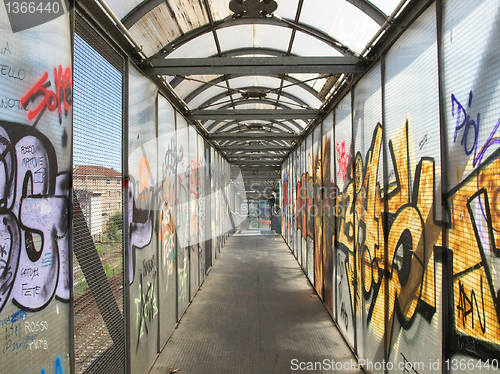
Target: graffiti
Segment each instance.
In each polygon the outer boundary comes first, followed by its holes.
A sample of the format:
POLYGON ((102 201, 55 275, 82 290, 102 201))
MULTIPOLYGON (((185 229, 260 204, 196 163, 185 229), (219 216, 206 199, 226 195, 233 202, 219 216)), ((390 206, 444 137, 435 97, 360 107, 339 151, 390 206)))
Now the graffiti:
POLYGON ((28 111, 22 105, 20 99, 16 99, 5 96, 5 97, 0 98, 0 108, 10 109, 15 108, 19 109, 17 110, 21 110, 28 111))
POLYGON ((424 135, 424 136, 419 143, 419 149, 422 150, 427 143, 428 141, 428 137, 426 132, 424 135))
POLYGON ((25 322, 25 332, 26 334, 30 333, 34 333, 41 332, 49 329, 47 321, 35 321, 37 322, 31 321, 33 322, 25 322))
POLYGON ((349 326, 349 320, 348 313, 347 313, 344 301, 342 301, 341 304, 341 314, 340 318, 341 318, 345 326, 346 331, 347 330, 349 326))
MULTIPOLYGON (((359 296, 356 284, 360 284, 367 309, 367 322, 370 326, 384 323, 384 301, 383 292, 386 281, 389 292, 389 305, 394 305, 389 309, 385 338, 386 349, 390 353, 395 317, 402 328, 409 328, 417 312, 430 319, 435 312, 433 261, 433 246, 441 230, 435 224, 433 207, 434 199, 434 161, 423 157, 417 166, 414 177, 409 175, 410 165, 408 146, 411 135, 408 121, 399 134, 389 141, 389 148, 394 165, 394 180, 389 183, 389 192, 387 196, 388 212, 388 225, 384 234, 382 189, 377 180, 378 169, 381 162, 382 136, 382 128, 379 123, 374 130, 371 144, 364 161, 359 153, 356 157, 355 176, 349 177, 338 202, 343 208, 339 217, 338 232, 339 249, 346 255, 346 266, 349 295, 352 310, 358 310, 354 302, 359 296), (383 248, 383 237, 387 234, 389 268, 385 270, 383 248), (355 260, 360 264, 358 275, 354 272, 355 260), (355 259, 354 252, 348 248, 353 248, 358 255, 355 259), (409 184, 413 178, 413 187, 409 184)), ((343 296, 339 291, 339 300, 343 296)))
POLYGON ((337 190, 334 183, 331 169, 332 165, 331 154, 331 135, 325 135, 323 138, 321 168, 322 166, 322 191, 323 213, 323 230, 324 236, 323 240, 324 256, 323 261, 324 273, 324 291, 325 303, 329 311, 333 315, 333 269, 334 257, 333 248, 335 229, 335 215, 330 208, 334 206, 337 198, 336 194, 337 190))
POLYGON ((67 235, 69 174, 56 175, 57 167, 55 151, 48 139, 35 129, 18 124, 2 122, 0 129, 0 148, 3 152, 0 161, 3 167, 0 177, 0 241, 2 249, 0 253, 0 312, 9 299, 22 310, 35 311, 45 308, 54 296, 63 301, 69 301, 69 272, 67 260, 67 235), (28 153, 35 156, 38 161, 35 165, 22 157, 28 153))
POLYGON ((28 343, 30 350, 30 351, 39 349, 48 350, 48 344, 47 340, 37 339, 35 338, 32 342, 28 343))
MULTIPOLYGON (((54 111, 57 109, 60 123, 62 123, 62 110, 64 107, 64 113, 67 117, 72 101, 72 73, 71 68, 67 67, 64 71, 60 64, 59 67, 54 69, 54 85, 55 91, 49 90, 47 89, 52 85, 52 81, 47 81, 49 77, 49 73, 45 72, 42 77, 28 92, 21 100, 21 104, 25 109, 30 102, 35 102, 42 95, 42 99, 36 108, 28 112, 28 118, 31 122, 36 116, 35 125, 39 120, 45 111, 45 110, 54 111)), ((21 79, 18 72, 19 79, 21 79)))
POLYGON ((132 284, 135 276, 136 258, 136 249, 143 249, 151 243, 153 232, 153 216, 152 212, 154 187, 150 186, 139 190, 142 196, 148 195, 149 206, 147 210, 138 209, 135 204, 134 187, 135 182, 127 183, 128 187, 128 197, 129 201, 128 208, 130 220, 129 225, 129 234, 127 250, 127 255, 130 266, 129 267, 129 283, 132 284), (146 218, 145 222, 141 222, 141 218, 144 221, 144 215, 146 218))
POLYGON ((139 298, 134 299, 137 307, 137 322, 138 326, 137 331, 138 336, 136 349, 138 349, 141 337, 145 334, 148 335, 149 331, 148 325, 150 324, 158 312, 155 289, 156 277, 156 271, 152 278, 152 282, 146 282, 146 288, 143 287, 143 274, 140 274, 139 291, 139 298))
POLYGON ((308 172, 302 174, 301 178, 298 182, 297 187, 297 226, 301 231, 302 236, 305 240, 308 237, 313 238, 313 230, 310 226, 308 218, 308 215, 311 211, 315 212, 314 208, 311 208, 312 204, 312 192, 314 182, 312 177, 310 177, 308 172))
POLYGON ((5 42, 5 46, 2 48, 0 48, 0 54, 2 55, 6 55, 8 53, 10 55, 11 55, 10 46, 9 48, 9 43, 7 42, 5 42))
MULTIPOLYGON (((388 208, 386 215, 387 227, 383 227, 384 215, 384 199, 383 190, 377 178, 382 160, 381 156, 383 131, 381 125, 377 125, 373 132, 372 143, 363 161, 359 153, 356 157, 355 175, 348 179, 338 203, 343 205, 342 213, 338 217, 338 247, 346 256, 346 269, 352 269, 356 260, 359 270, 357 277, 351 271, 347 277, 352 308, 357 310, 353 300, 357 298, 356 284, 360 284, 367 313, 366 322, 369 328, 379 331, 384 322, 384 290, 388 289, 388 318, 384 333, 386 349, 390 352, 393 343, 393 328, 410 329, 417 314, 430 321, 436 313, 436 283, 434 250, 441 245, 442 227, 435 214, 435 179, 436 167, 432 158, 422 157, 415 166, 413 175, 410 156, 411 132, 407 121, 400 132, 389 140, 388 148, 393 165, 394 175, 387 185, 386 203, 388 208), (385 269, 384 236, 387 240, 388 268, 385 269)), ((477 169, 447 195, 450 208, 449 247, 453 254, 454 294, 451 308, 454 318, 457 349, 478 355, 472 351, 480 349, 484 357, 492 357, 497 354, 500 341, 500 321, 499 294, 500 286, 493 276, 499 269, 500 240, 497 235, 500 230, 496 200, 500 190, 496 181, 497 172, 500 168, 500 151, 496 150, 487 160, 475 156, 482 168, 477 169), (468 243, 464 249, 464 238, 475 238, 475 242, 468 243)), ((339 287, 339 300, 344 300, 341 289, 339 287)), ((340 282, 344 282, 344 274, 340 272, 340 282)), ((340 315, 344 320, 345 314, 341 307, 340 315)), ((473 151, 469 145, 468 151, 473 151)))
POLYGON ((347 175, 348 166, 349 160, 349 153, 346 152, 346 148, 345 139, 341 144, 337 143, 336 144, 336 158, 338 163, 338 167, 337 176, 343 180, 345 180, 347 175))
POLYGON ((165 291, 169 290, 171 279, 171 275, 174 274, 176 257, 175 247, 176 233, 174 222, 172 209, 176 201, 175 190, 175 185, 176 165, 180 160, 175 150, 176 145, 173 137, 167 145, 167 148, 162 166, 162 178, 160 202, 161 207, 160 212, 160 228, 161 226, 160 237, 161 248, 160 255, 160 271, 165 284, 165 291))
POLYGON ((481 352, 483 358, 492 358, 498 355, 500 344, 500 284, 494 275, 500 270, 500 243, 499 239, 500 225, 497 196, 500 191, 498 184, 498 170, 500 170, 500 149, 497 148, 487 159, 481 162, 481 167, 476 169, 463 181, 452 189, 447 195, 447 200, 450 207, 449 249, 453 254, 452 262, 453 270, 453 290, 452 307, 455 313, 453 337, 455 349, 476 356, 481 352))
MULTIPOLYGON (((55 359, 54 370, 54 374, 64 374, 63 368, 62 367, 62 363, 60 357, 58 357, 55 359)), ((46 374, 46 373, 45 369, 41 369, 41 374, 46 374)))
MULTIPOLYGON (((11 66, 3 64, 0 64, 0 75, 8 77, 17 80, 24 80, 26 77, 26 72, 24 69, 11 66)), ((2 50, 2 54, 5 54, 6 51, 10 52, 7 45, 7 47, 2 50)))
POLYGON ((155 255, 153 255, 151 259, 146 260, 143 260, 143 275, 146 276, 147 276, 155 272, 156 270, 156 266, 155 255))
MULTIPOLYGON (((464 146, 465 154, 469 156, 474 152, 473 157, 473 166, 480 164, 488 148, 495 144, 500 144, 500 137, 494 137, 500 125, 500 118, 497 122, 486 141, 479 151, 479 154, 477 151, 480 128, 480 113, 477 113, 476 120, 472 119, 471 116, 464 107, 452 93, 451 97, 452 109, 452 116, 456 118, 456 122, 454 134, 454 142, 457 141, 459 130, 463 129, 463 133, 460 144, 464 146), (468 146, 469 138, 469 134, 470 130, 474 132, 472 143, 470 147, 468 146)), ((473 99, 473 92, 469 91, 468 108, 471 108, 473 99)))
POLYGON ((459 282, 459 298, 457 306, 457 322, 462 325, 459 327, 465 328, 467 323, 467 319, 469 319, 472 329, 474 329, 474 321, 477 319, 480 325, 480 328, 483 333, 485 332, 485 326, 484 291, 482 286, 481 289, 481 297, 479 305, 474 290, 471 290, 470 297, 466 293, 464 285, 460 280, 459 282), (474 310, 476 310, 476 318, 474 318, 474 310), (483 308, 480 311, 480 306, 483 308))

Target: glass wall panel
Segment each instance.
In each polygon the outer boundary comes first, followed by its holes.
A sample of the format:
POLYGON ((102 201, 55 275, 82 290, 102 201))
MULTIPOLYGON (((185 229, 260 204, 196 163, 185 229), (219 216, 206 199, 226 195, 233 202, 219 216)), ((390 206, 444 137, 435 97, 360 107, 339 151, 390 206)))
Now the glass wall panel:
POLYGON ((314 285, 317 292, 321 299, 324 300, 323 289, 324 291, 323 276, 323 244, 322 240, 323 234, 323 217, 322 190, 321 157, 322 128, 320 123, 314 130, 313 135, 312 171, 312 187, 313 199, 311 212, 313 221, 314 231, 313 248, 314 262, 314 285))
POLYGON ((333 152, 333 146, 334 142, 333 131, 334 117, 332 113, 323 120, 322 135, 322 148, 320 169, 322 173, 322 198, 323 220, 322 234, 323 258, 324 301, 331 315, 333 315, 333 298, 334 290, 333 286, 334 268, 335 217, 335 207, 337 195, 335 185, 335 180, 333 152))
POLYGON ((336 310, 339 328, 349 345, 354 348, 354 312, 355 308, 354 281, 354 266, 355 262, 354 243, 355 230, 353 209, 352 208, 354 197, 354 187, 352 181, 352 160, 353 156, 352 139, 351 94, 348 94, 338 105, 335 111, 335 157, 337 185, 339 189, 339 196, 337 200, 337 231, 336 264, 336 276, 335 285, 337 289, 336 310))
POLYGON ((0 116, 1 163, 0 184, 0 227, 0 319, 2 348, 1 371, 6 373, 56 371, 70 372, 72 342, 71 309, 71 259, 68 251, 70 223, 69 215, 72 138, 72 56, 70 16, 61 13, 58 18, 30 29, 13 33, 5 7, 1 6, 0 13, 2 73, 0 88, 1 105, 0 116), (44 326, 44 331, 35 328, 35 324, 44 326))
POLYGON ((356 193, 355 207, 356 235, 355 245, 356 253, 356 276, 359 286, 357 290, 359 304, 356 309, 357 352, 359 357, 376 362, 383 361, 384 312, 385 307, 382 289, 385 285, 385 279, 377 274, 380 264, 385 264, 383 233, 383 212, 382 189, 384 185, 383 180, 383 145, 382 110, 381 65, 377 64, 354 88, 354 113, 353 117, 354 147, 354 182, 356 193))
POLYGON ((177 274, 178 316, 182 315, 189 301, 189 235, 190 231, 189 208, 190 176, 189 147, 189 129, 185 118, 178 113, 176 117, 177 130, 176 128, 177 146, 177 167, 176 192, 177 200, 174 223, 177 231, 177 274))
POLYGON ((176 208, 176 189, 177 163, 178 157, 175 118, 175 110, 164 97, 158 96, 158 161, 160 182, 158 186, 159 190, 158 201, 159 230, 159 297, 160 323, 160 344, 163 345, 176 323, 177 285, 176 262, 177 258, 176 245, 176 231, 173 212, 176 208))
POLYGON ((306 231, 307 234, 306 239, 307 251, 306 264, 307 274, 311 283, 314 284, 314 216, 315 212, 314 209, 313 178, 313 135, 311 132, 307 137, 305 143, 306 148, 305 151, 305 164, 306 176, 305 180, 307 205, 306 226, 307 224, 306 231))
POLYGON ((430 6, 406 31, 387 54, 386 63, 384 113, 387 162, 387 216, 391 218, 388 222, 385 234, 387 241, 386 255, 388 267, 385 272, 391 269, 393 276, 387 280, 388 299, 385 334, 388 359, 396 365, 404 357, 410 361, 416 358, 416 348, 426 346, 425 352, 418 352, 420 360, 436 362, 440 359, 442 350, 442 304, 441 279, 442 265, 435 257, 435 248, 442 245, 440 221, 441 191, 441 140, 439 128, 439 106, 436 19, 436 6, 430 6))
POLYGON ((157 238, 153 233, 153 224, 155 217, 155 208, 154 203, 155 189, 158 185, 157 150, 156 95, 157 89, 153 83, 132 66, 129 71, 129 126, 128 130, 129 148, 128 164, 130 179, 128 186, 129 202, 128 210, 129 228, 128 245, 126 249, 129 272, 128 276, 130 297, 129 313, 130 319, 130 359, 133 372, 144 372, 153 360, 157 352, 158 320, 157 280, 158 272, 158 247, 157 238))
MULTIPOLYGON (((492 1, 471 2, 446 0, 443 5, 444 13, 442 36, 443 64, 441 72, 444 76, 444 101, 443 106, 447 147, 443 153, 447 158, 447 188, 444 192, 450 212, 448 238, 448 251, 453 253, 452 261, 447 261, 448 273, 454 276, 446 282, 450 293, 446 308, 449 318, 449 331, 443 343, 449 348, 449 362, 471 361, 478 370, 486 361, 500 358, 500 252, 500 228, 498 196, 500 167, 499 150, 500 106, 500 41, 498 37, 500 30, 500 3, 492 1), (468 58, 463 60, 464 48, 471 51, 468 58)), ((450 373, 460 373, 460 367, 453 367, 450 373)))

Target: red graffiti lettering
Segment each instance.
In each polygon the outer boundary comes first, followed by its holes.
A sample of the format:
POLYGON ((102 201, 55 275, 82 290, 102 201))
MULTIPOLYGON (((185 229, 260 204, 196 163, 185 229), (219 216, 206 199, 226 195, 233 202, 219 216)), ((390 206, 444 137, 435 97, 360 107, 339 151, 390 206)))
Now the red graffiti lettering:
POLYGON ((35 101, 39 96, 43 96, 42 100, 36 108, 28 112, 28 119, 32 120, 36 117, 42 115, 47 108, 51 111, 58 110, 59 115, 61 115, 63 106, 66 113, 70 109, 72 97, 72 77, 71 70, 69 67, 64 70, 60 64, 58 68, 54 68, 55 86, 55 92, 47 88, 51 86, 51 82, 47 80, 49 76, 47 71, 43 76, 21 100, 21 104, 25 109, 29 103, 35 101))

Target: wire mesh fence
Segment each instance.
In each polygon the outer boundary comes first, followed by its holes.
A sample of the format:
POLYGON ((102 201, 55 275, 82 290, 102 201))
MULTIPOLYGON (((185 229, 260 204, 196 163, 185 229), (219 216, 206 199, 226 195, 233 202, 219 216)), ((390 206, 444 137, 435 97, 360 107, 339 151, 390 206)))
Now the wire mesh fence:
POLYGON ((123 209, 121 138, 122 140, 122 71, 117 69, 118 63, 110 57, 114 51, 84 22, 83 18, 76 16, 74 66, 74 132, 73 185, 74 311, 74 341, 75 373, 107 372, 124 372, 125 342, 123 311, 123 209))

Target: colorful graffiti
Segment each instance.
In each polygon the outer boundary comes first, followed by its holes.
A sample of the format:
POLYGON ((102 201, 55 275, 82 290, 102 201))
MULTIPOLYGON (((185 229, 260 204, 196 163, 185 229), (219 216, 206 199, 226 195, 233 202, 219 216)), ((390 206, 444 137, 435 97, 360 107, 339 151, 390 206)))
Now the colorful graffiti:
MULTIPOLYGON (((496 177, 500 168, 500 150, 496 150, 485 159, 474 156, 470 162, 477 162, 477 168, 446 195, 449 214, 447 221, 447 247, 443 248, 443 222, 436 215, 436 192, 437 188, 435 160, 424 156, 414 165, 411 147, 413 143, 409 121, 388 142, 388 159, 392 161, 393 170, 392 179, 384 186, 378 178, 382 166, 383 128, 379 123, 374 129, 370 148, 365 155, 357 154, 347 166, 343 192, 336 197, 336 189, 328 173, 329 140, 323 143, 323 178, 327 184, 322 193, 329 202, 323 216, 337 230, 336 235, 327 235, 325 242, 328 249, 336 242, 337 255, 338 323, 348 332, 356 315, 365 307, 367 328, 372 329, 384 344, 384 350, 390 354, 400 330, 410 330, 417 314, 430 322, 435 318, 440 286, 437 279, 436 268, 438 262, 448 261, 453 274, 449 307, 451 338, 453 349, 482 359, 493 358, 498 354, 500 343, 500 287, 495 275, 500 265, 499 212, 497 199, 500 192, 496 177)), ((308 193, 314 180, 304 172, 297 186, 297 224, 303 235, 307 232, 306 215, 313 200, 308 193)), ((498 123, 482 150, 498 143, 498 137, 494 137, 498 123)), ((459 120, 455 137, 467 128, 459 120)), ((474 149, 464 140, 465 150, 472 154, 474 149)), ((325 269, 330 275, 334 271, 325 269)))
POLYGON ((56 295, 61 301, 69 301, 70 283, 67 255, 68 207, 69 174, 57 174, 57 163, 55 151, 50 141, 36 129, 16 123, 0 122, 0 148, 2 152, 1 162, 3 167, 0 182, 2 186, 0 202, 2 213, 0 255, 0 312, 10 298, 17 307, 27 311, 37 311, 45 308, 56 295))
MULTIPOLYGON (((452 115, 457 119, 454 137, 455 141, 462 132, 461 143, 466 154, 472 156, 468 162, 477 167, 460 183, 449 191, 446 196, 450 211, 448 235, 448 246, 453 277, 452 284, 453 289, 452 298, 449 308, 453 310, 454 319, 452 327, 453 333, 454 350, 465 352, 479 358, 497 357, 500 349, 500 283, 495 276, 500 269, 500 222, 498 198, 500 191, 498 176, 500 169, 500 149, 495 149, 492 154, 483 160, 485 153, 492 145, 500 143, 500 137, 495 135, 500 125, 500 119, 492 126, 492 131, 478 153, 477 148, 479 144, 478 136, 480 125, 480 113, 477 113, 476 121, 472 120, 458 100, 452 94, 452 115), (474 132, 472 146, 468 146, 468 135, 472 128, 474 132)), ((471 105, 473 95, 472 90, 469 95, 469 108, 471 105)))

